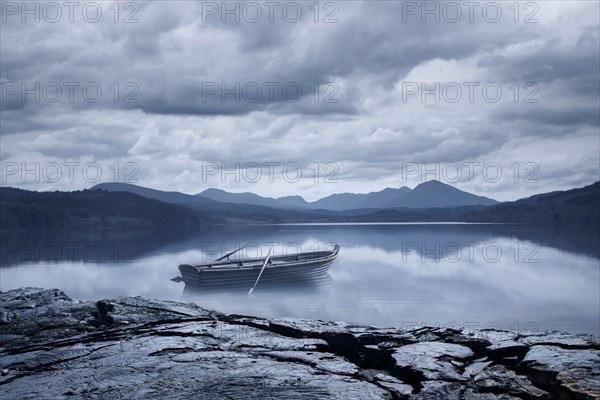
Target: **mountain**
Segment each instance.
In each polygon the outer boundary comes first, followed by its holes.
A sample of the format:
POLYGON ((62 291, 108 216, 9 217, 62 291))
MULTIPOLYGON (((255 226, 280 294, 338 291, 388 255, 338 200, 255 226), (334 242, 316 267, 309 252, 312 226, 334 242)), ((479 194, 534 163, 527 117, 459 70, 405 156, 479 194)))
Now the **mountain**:
POLYGON ((404 186, 397 189, 391 188, 387 188, 381 191, 364 194, 347 193, 335 194, 328 196, 314 202, 310 203, 310 207, 316 209, 339 210, 385 208, 387 203, 402 196, 412 190, 404 186))
POLYGON ((582 188, 540 194, 515 201, 500 204, 471 213, 466 213, 463 217, 463 221, 474 222, 535 223, 570 224, 600 224, 600 181, 582 188))
POLYGON ((132 193, 89 190, 70 192, 40 192, 9 188, 0 188, 0 226, 7 231, 39 229, 53 230, 66 229, 83 229, 87 230, 108 229, 131 229, 160 230, 167 233, 180 233, 193 231, 203 225, 224 221, 207 213, 196 212, 185 207, 151 199, 132 193))
POLYGON ((412 190, 405 186, 403 186, 397 189, 387 188, 382 191, 378 192, 372 192, 365 195, 363 199, 358 203, 356 208, 385 208, 389 206, 388 204, 393 202, 398 199, 411 192, 412 190))
POLYGON ((250 192, 240 193, 231 193, 223 190, 212 188, 209 189, 197 194, 198 197, 210 199, 216 201, 230 203, 255 205, 279 208, 308 208, 308 203, 300 196, 289 196, 276 199, 275 198, 263 197, 250 192))
POLYGON ((216 204, 216 202, 210 199, 202 197, 198 197, 174 191, 162 191, 148 188, 131 184, 121 183, 102 183, 94 186, 89 190, 103 190, 111 192, 129 192, 147 198, 175 204, 192 205, 207 205, 216 204))
POLYGON ((297 208, 303 208, 307 207, 308 203, 301 196, 297 195, 293 196, 286 196, 275 199, 282 205, 286 205, 290 207, 297 208))
MULTIPOLYGON (((349 222, 424 222, 428 221, 522 223, 565 225, 600 225, 600 182, 582 188, 536 195, 520 200, 492 205, 476 205, 482 202, 493 200, 463 192, 435 181, 431 181, 418 186, 413 190, 400 195, 393 204, 413 205, 420 200, 420 207, 409 208, 359 209, 339 211, 318 209, 312 210, 284 209, 255 205, 227 203, 175 192, 164 192, 126 184, 105 184, 96 186, 91 190, 71 192, 38 192, 4 187, 0 189, 0 226, 3 231, 42 229, 46 230, 69 229, 140 229, 177 234, 193 231, 207 224, 220 223, 349 222), (441 204, 436 196, 445 196, 448 204, 463 204, 470 201, 474 204, 451 207, 422 208, 423 204, 441 204)), ((300 199, 291 196, 283 199, 293 204, 300 199)), ((385 191, 387 195, 399 194, 393 189, 385 191)))
POLYGON ((600 181, 583 188, 540 194, 515 201, 502 203, 490 206, 475 205, 446 208, 390 208, 360 215, 337 217, 345 222, 472 222, 536 224, 561 226, 572 225, 600 225, 600 181))
POLYGON ((497 201, 486 197, 474 195, 438 181, 432 180, 420 184, 411 191, 403 194, 385 203, 381 208, 416 208, 420 209, 429 208, 441 208, 471 206, 476 206, 481 205, 488 206, 497 204, 497 201))
MULTIPOLYGON (((182 205, 196 211, 214 216, 222 219, 226 222, 239 223, 273 223, 316 220, 324 219, 326 217, 311 213, 310 210, 299 210, 288 207, 273 207, 265 205, 241 204, 214 200, 198 195, 190 195, 177 192, 167 192, 124 183, 104 183, 93 186, 90 190, 101 190, 111 192, 125 192, 134 193, 148 198, 162 201, 173 204, 182 205)), ((250 199, 257 195, 249 194, 250 199)), ((211 192, 218 195, 218 191, 211 192)))
POLYGON ((328 210, 337 211, 371 209, 400 208, 417 208, 456 207, 478 205, 490 205, 497 204, 497 201, 481 196, 473 195, 437 181, 429 181, 419 185, 413 190, 405 186, 398 188, 386 188, 380 191, 363 194, 355 193, 339 193, 328 196, 313 202, 306 202, 301 196, 290 196, 279 198, 262 197, 253 193, 232 193, 212 188, 201 192, 197 196, 221 202, 266 206, 276 208, 290 208, 310 210, 328 210))
POLYGON ((347 193, 342 193, 338 194, 333 194, 321 199, 311 203, 312 208, 327 210, 345 210, 354 209, 357 203, 359 203, 362 198, 363 194, 347 193))
POLYGON ((93 188, 114 191, 127 191, 185 206, 200 213, 229 222, 277 223, 282 222, 379 222, 440 221, 538 223, 569 224, 587 224, 600 222, 600 183, 577 189, 540 194, 511 202, 500 203, 488 198, 471 194, 437 181, 429 181, 419 185, 412 190, 405 188, 394 189, 388 188, 382 191, 365 194, 341 193, 308 204, 300 197, 291 196, 278 199, 266 198, 250 193, 237 194, 214 190, 207 192, 217 199, 260 202, 265 205, 257 205, 219 201, 198 195, 188 195, 176 192, 164 192, 126 184, 101 184, 93 188), (314 209, 290 208, 305 203, 314 209), (280 205, 280 201, 287 202, 287 208, 280 205), (356 207, 371 207, 366 209, 356 207))
POLYGON ((313 202, 308 202, 300 196, 288 196, 277 198, 265 197, 248 192, 238 193, 228 192, 220 189, 212 188, 207 189, 195 196, 197 196, 221 202, 229 203, 255 205, 279 208, 291 208, 308 210, 317 209, 338 211, 360 209, 371 209, 384 207, 386 203, 410 191, 406 186, 398 189, 387 188, 379 192, 373 192, 365 194, 348 193, 334 194, 313 202))

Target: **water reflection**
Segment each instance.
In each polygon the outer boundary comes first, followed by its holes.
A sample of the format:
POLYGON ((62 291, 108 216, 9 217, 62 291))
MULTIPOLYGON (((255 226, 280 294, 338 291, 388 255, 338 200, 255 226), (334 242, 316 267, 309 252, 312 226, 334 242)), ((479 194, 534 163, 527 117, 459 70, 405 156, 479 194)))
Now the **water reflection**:
POLYGON ((33 234, 2 236, 2 252, 0 274, 0 291, 25 286, 60 287, 74 298, 93 299, 135 295, 192 302, 222 311, 267 316, 289 316, 337 320, 387 326, 437 325, 497 326, 514 329, 534 327, 599 334, 600 240, 598 228, 570 230, 508 225, 423 225, 407 224, 403 225, 361 225, 211 226, 195 237, 176 238, 138 232, 86 235, 33 234), (177 265, 217 258, 221 253, 247 242, 256 243, 254 251, 267 251, 270 243, 277 242, 280 253, 297 245, 308 251, 335 242, 341 245, 339 256, 323 280, 292 285, 275 286, 259 283, 254 298, 246 297, 249 288, 207 288, 195 290, 169 280, 178 274, 177 265), (48 250, 75 241, 81 249, 100 247, 102 256, 91 257, 89 253, 73 251, 57 257, 48 250), (115 253, 113 249, 124 249, 131 253, 115 253))
MULTIPOLYGON (((256 291, 266 291, 277 294, 289 294, 294 292, 303 293, 316 292, 322 288, 329 287, 334 284, 334 280, 328 272, 320 276, 300 279, 295 282, 285 281, 280 282, 270 281, 259 281, 256 291)), ((249 285, 229 284, 215 285, 205 286, 184 284, 184 286, 182 298, 193 299, 198 296, 209 295, 218 295, 226 293, 244 294, 253 285, 253 281, 249 285)))

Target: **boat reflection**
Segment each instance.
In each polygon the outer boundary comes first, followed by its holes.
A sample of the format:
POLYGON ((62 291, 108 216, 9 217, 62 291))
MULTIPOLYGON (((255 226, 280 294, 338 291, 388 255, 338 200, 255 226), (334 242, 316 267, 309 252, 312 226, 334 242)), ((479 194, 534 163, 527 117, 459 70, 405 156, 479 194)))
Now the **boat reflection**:
MULTIPOLYGON (((303 294, 320 291, 322 289, 333 285, 335 280, 327 273, 316 276, 310 276, 293 280, 280 280, 282 281, 270 280, 260 281, 255 289, 254 293, 258 296, 261 294, 279 294, 284 293, 289 296, 295 294, 303 294)), ((183 288, 182 299, 190 301, 197 299, 198 296, 203 297, 207 295, 218 295, 227 294, 245 296, 252 285, 245 282, 236 282, 227 284, 223 283, 199 284, 193 284, 185 283, 183 288)))

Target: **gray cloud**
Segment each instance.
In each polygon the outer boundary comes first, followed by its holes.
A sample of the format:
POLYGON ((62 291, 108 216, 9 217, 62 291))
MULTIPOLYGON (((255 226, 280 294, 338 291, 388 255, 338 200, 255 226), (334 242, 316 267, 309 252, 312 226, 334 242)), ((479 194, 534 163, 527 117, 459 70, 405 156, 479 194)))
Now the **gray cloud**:
MULTIPOLYGON (((219 185, 231 190, 250 190, 269 195, 303 194, 315 197, 337 191, 369 191, 403 184, 398 174, 403 163, 434 163, 503 161, 508 168, 513 162, 539 162, 544 181, 534 188, 508 182, 460 182, 461 188, 503 198, 515 198, 535 191, 561 189, 598 179, 598 132, 600 80, 598 50, 598 5, 589 2, 539 3, 538 24, 515 23, 507 7, 500 22, 490 23, 476 13, 474 21, 421 23, 420 16, 410 16, 404 23, 402 2, 338 2, 337 23, 325 24, 322 20, 331 10, 320 9, 318 24, 309 3, 302 3, 303 19, 293 24, 276 13, 272 24, 265 14, 257 23, 222 21, 220 15, 206 15, 206 2, 141 2, 136 24, 115 23, 106 5, 102 21, 90 24, 79 17, 74 23, 21 22, 19 16, 3 14, 0 72, 3 93, 0 116, 1 160, 7 162, 89 159, 138 163, 142 184, 163 189, 197 192, 199 187, 219 185), (199 175, 203 161, 234 163, 257 161, 297 162, 305 167, 314 162, 336 162, 343 179, 336 185, 318 185, 304 180, 292 186, 281 182, 205 182, 199 175), (503 99, 495 104, 477 97, 474 102, 421 101, 419 95, 403 102, 402 82, 437 82, 496 82, 503 87, 503 99), (8 93, 15 83, 31 89, 39 83, 41 100, 36 103, 34 94, 8 93), (538 103, 530 104, 522 102, 527 82, 536 82, 538 103), (560 172, 565 161, 561 152, 580 155, 567 163, 578 175, 570 178, 560 172), (92 102, 81 90, 92 82, 103 94, 92 102), (297 101, 290 101, 281 90, 286 85, 303 90, 297 101), (230 94, 221 99, 221 83, 231 90, 239 82, 239 102, 230 94), (63 96, 55 103, 46 100, 54 95, 52 83, 60 85, 63 96), (519 101, 512 101, 511 83, 520 84, 519 101), (77 83, 70 101, 67 82, 77 83), (268 89, 273 82, 278 84, 271 97, 268 89), (256 99, 256 86, 263 90, 256 99), (218 87, 217 94, 205 92, 218 87)), ((56 188, 87 187, 85 181, 56 188)), ((129 10, 120 10, 122 20, 129 10)))

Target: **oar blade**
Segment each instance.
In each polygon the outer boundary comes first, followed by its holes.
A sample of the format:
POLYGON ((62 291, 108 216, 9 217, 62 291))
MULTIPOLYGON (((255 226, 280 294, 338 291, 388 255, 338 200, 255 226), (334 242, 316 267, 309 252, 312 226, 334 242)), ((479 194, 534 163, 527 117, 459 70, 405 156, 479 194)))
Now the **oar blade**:
POLYGON ((252 294, 252 293, 256 287, 268 262, 271 255, 271 253, 273 249, 273 244, 270 248, 266 258, 265 259, 259 274, 256 281, 255 282, 254 286, 251 288, 248 294, 248 296, 252 294))

